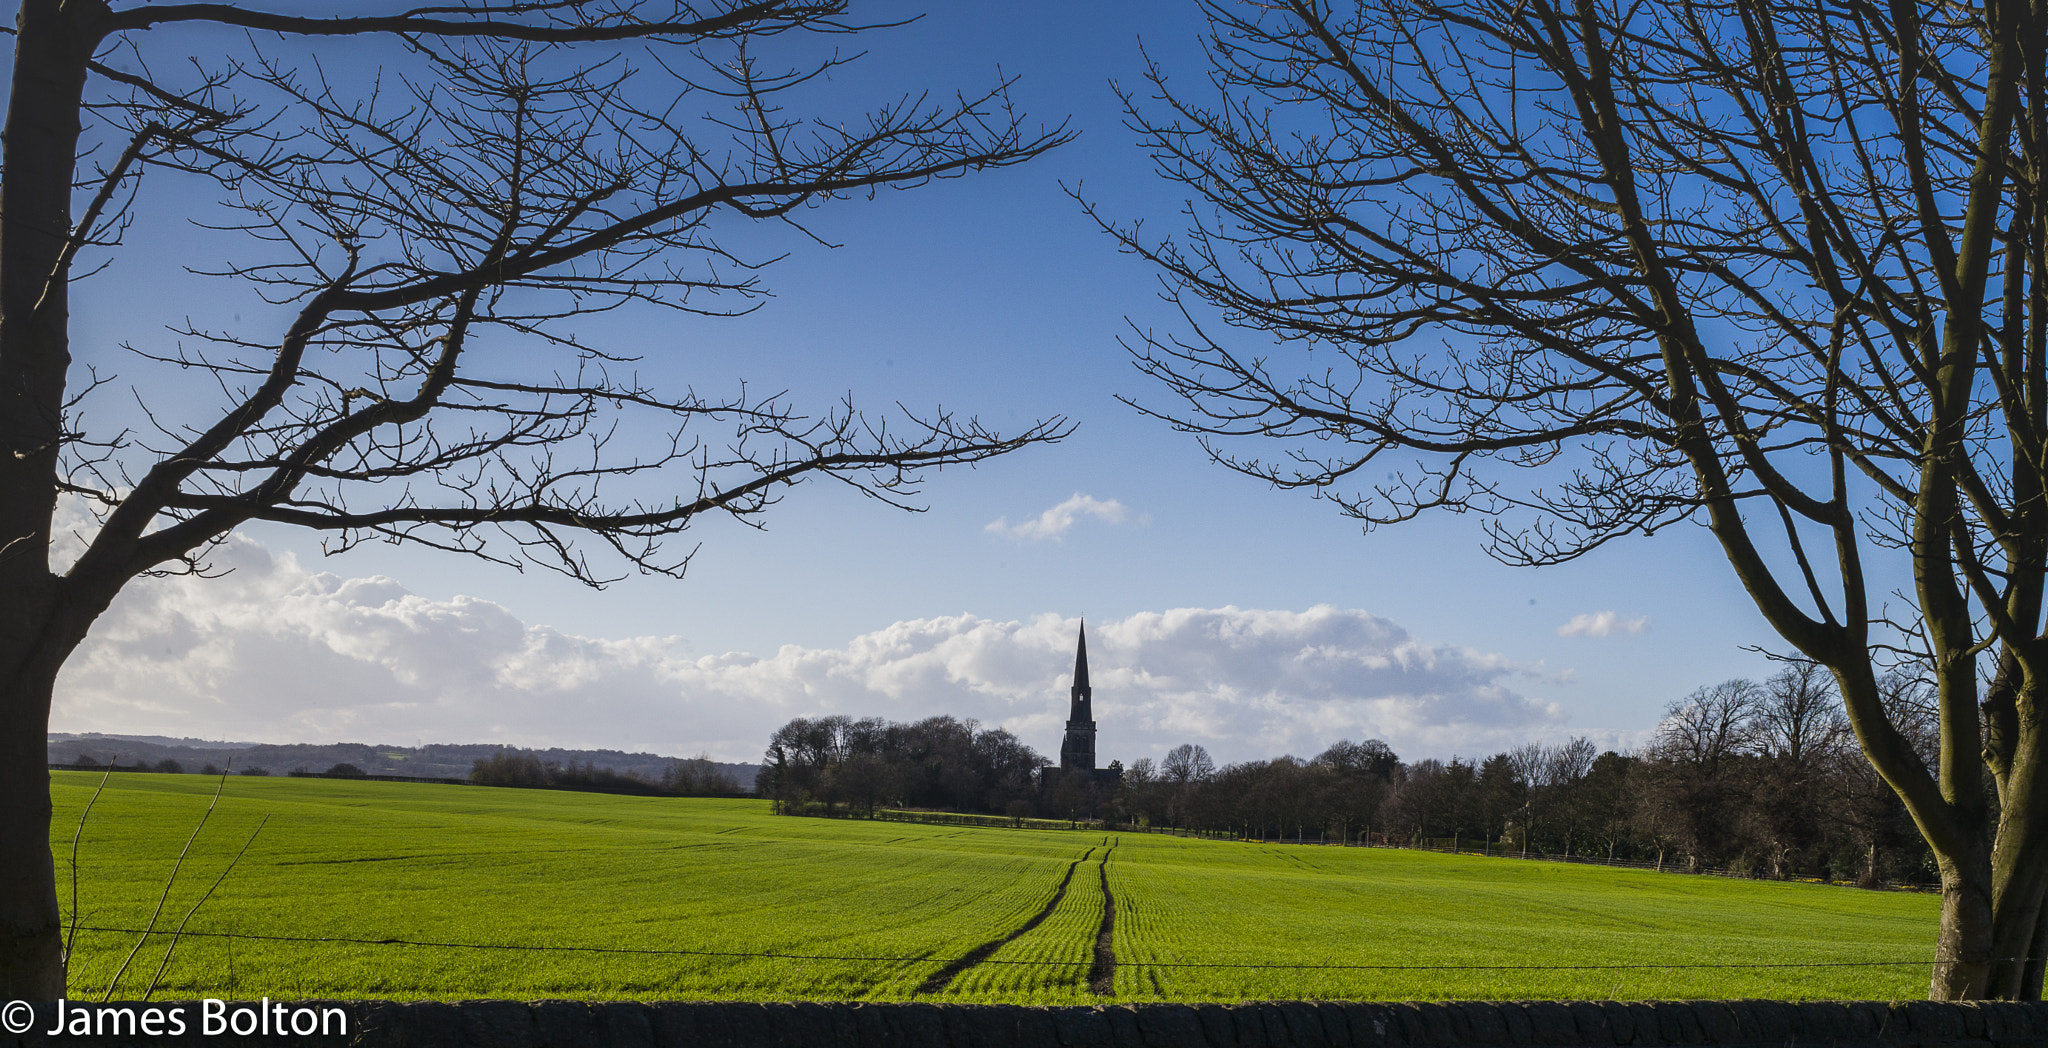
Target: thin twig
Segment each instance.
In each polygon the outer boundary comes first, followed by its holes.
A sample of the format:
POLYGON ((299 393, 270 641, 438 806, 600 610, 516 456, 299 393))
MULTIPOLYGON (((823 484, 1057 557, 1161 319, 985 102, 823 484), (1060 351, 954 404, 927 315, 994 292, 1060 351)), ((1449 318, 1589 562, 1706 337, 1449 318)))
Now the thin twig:
POLYGON ((167 969, 180 938, 194 916, 236 866, 267 823, 269 816, 265 815, 243 846, 203 895, 189 910, 172 936, 158 967, 141 999, 146 1002, 150 999, 167 969))
POLYGON ((110 777, 119 755, 115 755, 110 761, 100 783, 82 811, 75 831, 70 853, 71 905, 71 919, 62 957, 68 981, 69 966, 78 926, 78 852, 87 818, 110 777))
MULTIPOLYGON (((202 817, 184 846, 165 884, 156 907, 140 937, 111 980, 102 998, 102 1003, 110 1001, 120 979, 155 929, 155 925, 168 899, 183 863, 192 845, 208 821, 223 791, 228 772, 224 769, 214 795, 202 817)), ((231 767, 232 757, 227 763, 231 767)))

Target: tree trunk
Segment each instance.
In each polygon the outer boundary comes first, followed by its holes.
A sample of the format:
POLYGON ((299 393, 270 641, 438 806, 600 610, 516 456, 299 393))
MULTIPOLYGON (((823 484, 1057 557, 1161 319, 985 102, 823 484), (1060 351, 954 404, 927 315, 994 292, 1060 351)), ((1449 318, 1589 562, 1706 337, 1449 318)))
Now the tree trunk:
POLYGON ((0 1000, 54 1001, 66 995, 61 922, 50 845, 51 806, 46 736, 52 679, 44 677, 38 681, 14 681, 0 697, 0 857, 0 968, 0 1000))
POLYGON ((1991 966, 1994 927, 1989 856, 1980 854, 1954 858, 1937 853, 1942 883, 1942 904, 1934 965, 1929 988, 1930 1000, 1972 1000, 1984 998, 1991 966))
MULTIPOLYGON (((1993 937, 1990 951, 1992 959, 1985 992, 1986 997, 2027 1000, 2039 998, 2040 947, 2044 894, 2048 894, 2048 836, 2041 824, 2048 811, 2048 776, 2042 776, 2038 750, 2039 729, 2031 724, 2020 725, 2020 745, 2000 786, 2002 801, 1991 862, 1993 937)), ((2028 707, 2038 706, 2036 694, 2026 694, 2028 707)), ((2024 691, 2038 694, 2039 689, 2028 686, 2024 691)))
POLYGON ((0 137, 0 308, 0 995, 12 1000, 49 1001, 64 996, 65 972, 49 836, 51 811, 47 757, 48 714, 55 673, 73 644, 59 641, 57 580, 50 574, 48 558, 69 358, 66 243, 72 233, 71 200, 86 63, 102 37, 106 5, 94 0, 24 0, 19 9, 15 62, 4 132, 0 137))

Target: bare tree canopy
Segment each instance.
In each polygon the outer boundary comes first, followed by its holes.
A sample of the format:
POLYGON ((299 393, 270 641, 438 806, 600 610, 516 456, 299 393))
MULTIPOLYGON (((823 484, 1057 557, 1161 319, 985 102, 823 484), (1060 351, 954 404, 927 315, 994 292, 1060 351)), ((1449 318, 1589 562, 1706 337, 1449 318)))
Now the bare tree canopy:
POLYGON ((1440 509, 1487 514, 1490 552, 1509 563, 1547 565, 1680 522, 1704 523, 1766 620, 1797 653, 1830 671, 1865 755, 1905 803, 1939 859, 1945 901, 1931 994, 1943 998, 2041 996, 2048 866, 2034 857, 2048 842, 2048 648, 2041 605, 2048 568, 2048 199, 2041 182, 2048 127, 2040 4, 1707 0, 1638 5, 1592 0, 1277 0, 1269 5, 1207 0, 1209 76, 1192 88, 1153 68, 1150 100, 1128 95, 1130 119, 1166 176, 1191 194, 1185 234, 1170 240, 1102 218, 1127 249, 1153 262, 1189 319, 1180 334, 1141 331, 1130 344, 1138 365, 1175 398, 1138 406, 1201 438, 1219 463, 1286 488, 1304 488, 1373 526, 1440 509), (1934 682, 1942 745, 1931 765, 1889 713, 1878 677, 1900 664, 1934 682), (2001 672, 1980 695, 1980 666, 1995 653, 2001 672))
POLYGON ((203 571, 208 548, 246 521, 273 521, 321 530, 338 549, 369 539, 415 543, 601 583, 627 570, 680 574, 689 556, 667 544, 705 513, 752 520, 795 482, 827 476, 890 504, 914 509, 921 470, 975 462, 1066 435, 1061 418, 1002 434, 941 407, 871 416, 846 402, 804 408, 780 393, 659 388, 636 369, 659 346, 607 345, 586 333, 590 317, 634 307, 719 317, 753 309, 775 252, 733 242, 742 229, 779 223, 806 237, 805 216, 834 202, 1024 162, 1067 140, 1064 128, 1031 129, 1011 106, 1005 81, 978 92, 865 100, 848 110, 827 82, 845 61, 834 39, 881 27, 852 20, 842 0, 484 0, 379 13, 355 4, 343 15, 277 13, 239 4, 24 0, 18 16, 0 195, 0 536, 0 989, 8 998, 53 999, 66 991, 48 843, 49 796, 43 756, 52 683, 65 660, 126 582, 142 574, 203 571), (273 331, 177 325, 175 349, 138 346, 118 362, 98 351, 72 358, 68 286, 114 257, 134 213, 194 200, 218 203, 190 220, 242 245, 226 264, 175 260, 262 295, 283 319, 273 331), (52 515, 61 494, 86 501, 100 521, 74 565, 52 564, 52 515), (94 400, 134 390, 149 424, 136 433, 87 426, 94 400), (379 63, 325 62, 309 42, 344 36, 382 41, 379 63), (151 367, 212 378, 212 401, 150 389, 151 367), (196 33, 214 48, 188 59, 196 33))

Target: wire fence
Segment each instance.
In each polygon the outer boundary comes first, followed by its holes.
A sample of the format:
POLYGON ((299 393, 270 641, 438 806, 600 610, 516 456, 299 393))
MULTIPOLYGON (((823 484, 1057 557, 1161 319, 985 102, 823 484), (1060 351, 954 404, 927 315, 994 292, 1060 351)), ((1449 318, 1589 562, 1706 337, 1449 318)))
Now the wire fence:
MULTIPOLYGON (((966 959, 930 956, 825 955, 759 951, 734 951, 538 944, 472 943, 416 939, 270 935, 253 933, 155 930, 81 925, 78 930, 86 932, 190 938, 212 938, 292 943, 385 946, 493 951, 695 957, 902 964, 910 963, 953 964, 966 959)), ((1891 960, 1682 963, 1665 962, 1526 965, 1514 964, 1394 964, 1161 961, 1118 958, 1119 966, 1169 969, 1255 969, 1356 971, 1525 971, 1786 969, 1930 966, 1938 962, 1929 959, 1891 960)), ((980 959, 978 964, 1022 966, 1074 966, 1081 960, 980 959)))

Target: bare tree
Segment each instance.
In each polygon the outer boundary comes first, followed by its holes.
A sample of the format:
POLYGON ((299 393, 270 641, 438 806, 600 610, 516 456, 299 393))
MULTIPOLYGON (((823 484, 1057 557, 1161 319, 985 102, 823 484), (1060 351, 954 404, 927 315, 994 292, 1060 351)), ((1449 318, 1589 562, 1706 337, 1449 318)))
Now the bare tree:
POLYGON ((1757 695, 1750 723, 1752 746, 1765 758, 1781 758, 1801 768, 1826 760, 1853 737, 1835 688, 1824 667, 1801 659, 1763 684, 1757 695))
POLYGON ((1204 747, 1198 744, 1182 744, 1168 752, 1160 765, 1160 779, 1167 795, 1168 818, 1176 826, 1188 825, 1190 809, 1196 786, 1211 779, 1217 772, 1216 766, 1204 747))
POLYGON ((1565 743, 1545 748, 1544 759, 1547 765, 1545 777, 1553 794, 1553 805, 1560 813, 1565 825, 1563 837, 1565 855, 1570 856, 1579 831, 1584 798, 1582 787, 1600 751, 1585 737, 1573 737, 1565 743))
POLYGON ((1767 850, 1772 876, 1783 877, 1796 858, 1820 840, 1828 789, 1822 784, 1827 773, 1841 764, 1838 759, 1845 749, 1853 753, 1853 737, 1834 686, 1825 669, 1810 661, 1798 660, 1760 686, 1750 725, 1750 744, 1754 752, 1748 810, 1757 837, 1767 850))
POLYGON ((1531 741, 1504 753, 1514 780, 1521 784, 1524 801, 1519 810, 1524 853, 1539 822, 1546 822, 1555 810, 1566 825, 1561 838, 1565 854, 1569 855, 1578 827, 1580 797, 1576 789, 1590 771, 1598 752, 1588 739, 1576 737, 1554 747, 1531 741))
POLYGON ((1506 755, 1514 780, 1521 784, 1523 802, 1513 821, 1519 824, 1519 834, 1523 856, 1528 855, 1533 834, 1538 821, 1544 816, 1552 767, 1543 744, 1532 742, 1508 750, 1506 755))
POLYGON ((1751 680, 1733 679, 1703 688, 1667 706, 1666 713, 1648 750, 1649 754, 1704 767, 1719 769, 1750 750, 1754 733, 1754 719, 1762 702, 1761 691, 1751 680))
POLYGON ((20 6, 0 191, 0 542, 0 995, 52 1000, 66 989, 48 842, 50 803, 43 758, 52 684, 66 659, 125 583, 141 575, 203 571, 209 547, 248 521, 316 528, 339 550, 368 539, 419 544, 604 583, 615 569, 587 559, 577 543, 592 539, 618 568, 679 575, 690 557, 664 547, 705 513, 752 521, 791 485, 811 477, 838 479, 884 502, 914 509, 921 470, 984 460, 1067 432, 1057 418, 1003 435, 947 410, 864 416, 848 402, 815 412, 778 395, 657 388, 635 372, 638 349, 601 345, 579 320, 639 306, 707 316, 746 313, 764 292, 759 270, 785 249, 730 242, 742 227, 798 223, 830 202, 1023 162, 1064 141, 1064 130, 1027 130, 1001 85, 965 96, 912 95, 847 112, 825 92, 836 37, 864 30, 840 0, 477 0, 382 13, 357 4, 341 15, 275 13, 244 4, 26 0, 20 6), (113 255, 134 206, 214 198, 222 211, 188 216, 242 246, 214 275, 265 295, 281 318, 274 329, 182 323, 176 349, 136 346, 114 385, 100 353, 72 357, 68 286, 113 255), (140 391, 151 429, 137 433, 92 430, 82 415, 100 388, 140 391), (84 501, 100 518, 75 564, 52 563, 52 516, 61 494, 84 501), (388 40, 381 70, 320 64, 310 45, 342 36, 388 40), (150 367, 210 375, 213 397, 151 397, 150 367))
POLYGON ((1640 769, 1643 786, 1635 800, 1646 827, 1683 850, 1690 866, 1711 865, 1728 859, 1732 849, 1735 815, 1741 807, 1737 762, 1751 751, 1752 719, 1759 701, 1759 690, 1751 681, 1736 679, 1701 689, 1670 704, 1646 752, 1640 769))
POLYGON ((1216 770, 1213 760, 1204 747, 1198 744, 1183 744, 1169 751, 1160 766, 1161 776, 1165 781, 1180 785, 1205 781, 1214 775, 1216 770))
POLYGON ((1943 910, 1930 993, 1937 998, 2040 997, 2048 865, 2032 859, 2048 842, 2048 638, 2043 634, 2048 547, 2048 201, 2041 184, 2048 125, 2040 5, 1832 0, 1683 0, 1642 6, 1603 0, 1206 0, 1210 71, 1198 92, 1151 71, 1156 102, 1131 101, 1129 117, 1165 175, 1192 194, 1186 235, 1167 242, 1105 221, 1126 247, 1159 267, 1190 320, 1180 334, 1138 332, 1136 363, 1179 399, 1147 410, 1202 438, 1218 462, 1283 487, 1308 489, 1371 527, 1446 508, 1487 514, 1491 554, 1514 564, 1553 564, 1681 522, 1704 523, 1765 620, 1790 647, 1830 672, 1867 759, 1912 812, 1942 871, 1943 910), (1929 765, 1885 710, 1875 662, 1916 661, 1937 689, 1940 749, 1929 765), (1980 717, 1980 657, 1993 653, 1999 669, 1980 717), (2002 803, 1994 819, 1983 785, 1987 769, 2002 803), (1882 579, 1912 586, 1888 599, 1882 579))
POLYGON ((1583 737, 1574 737, 1564 743, 1547 749, 1546 758, 1549 764, 1548 780, 1555 784, 1568 784, 1580 781, 1589 773, 1599 751, 1589 740, 1583 737))
MULTIPOLYGON (((1857 881, 1867 887, 1881 886, 1888 861, 1917 849, 1912 823, 1898 811, 1897 795, 1855 748, 1846 745, 1836 756, 1827 779, 1831 787, 1825 799, 1830 817, 1845 827, 1863 850, 1863 868, 1857 881)), ((1895 672, 1879 678, 1880 693, 1889 716, 1928 766, 1934 766, 1939 754, 1939 729, 1933 685, 1924 678, 1895 672)))

